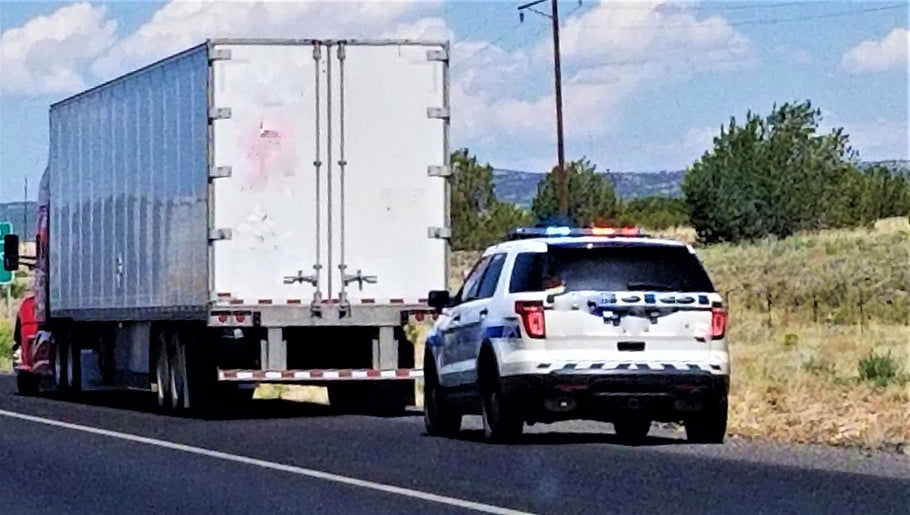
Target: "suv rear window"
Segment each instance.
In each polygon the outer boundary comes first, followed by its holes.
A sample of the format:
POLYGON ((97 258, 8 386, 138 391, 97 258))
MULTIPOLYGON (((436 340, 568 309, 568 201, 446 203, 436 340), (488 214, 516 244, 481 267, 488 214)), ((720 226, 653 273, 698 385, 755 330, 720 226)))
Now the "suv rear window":
POLYGON ((614 244, 590 248, 585 244, 551 245, 546 253, 521 253, 516 258, 511 277, 509 289, 510 293, 543 291, 560 282, 565 285, 566 291, 646 291, 714 292, 715 288, 698 259, 683 246, 653 245, 628 245, 614 244))

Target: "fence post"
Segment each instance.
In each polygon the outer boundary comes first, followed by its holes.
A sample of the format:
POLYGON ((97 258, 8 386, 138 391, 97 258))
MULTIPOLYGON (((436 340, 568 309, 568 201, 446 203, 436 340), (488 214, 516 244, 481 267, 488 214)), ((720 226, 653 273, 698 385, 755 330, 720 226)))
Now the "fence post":
POLYGON ((865 333, 864 332, 864 299, 862 290, 860 290, 859 295, 859 300, 858 304, 860 313, 860 324, 861 334, 865 333))
POLYGON ((817 298, 815 293, 813 293, 813 319, 814 323, 818 324, 818 303, 817 298))

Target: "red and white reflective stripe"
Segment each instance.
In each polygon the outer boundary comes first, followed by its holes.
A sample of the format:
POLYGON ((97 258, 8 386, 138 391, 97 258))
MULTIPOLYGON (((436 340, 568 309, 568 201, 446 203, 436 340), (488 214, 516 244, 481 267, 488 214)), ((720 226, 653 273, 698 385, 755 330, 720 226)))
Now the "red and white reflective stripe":
POLYGON ((370 369, 310 369, 308 370, 219 370, 218 375, 220 381, 257 381, 261 380, 272 381, 293 381, 308 380, 322 381, 343 380, 410 379, 423 377, 423 369, 390 369, 386 370, 370 369))
MULTIPOLYGON (((309 302, 304 303, 301 299, 294 298, 288 299, 254 299, 250 300, 234 298, 225 293, 219 293, 216 301, 216 305, 223 305, 227 304, 232 305, 300 305, 305 304, 309 305, 309 302)), ((353 305, 402 305, 425 306, 429 300, 425 298, 364 298, 360 299, 352 299, 348 302, 353 305)), ((327 299, 322 301, 323 304, 339 304, 339 299, 327 299)))

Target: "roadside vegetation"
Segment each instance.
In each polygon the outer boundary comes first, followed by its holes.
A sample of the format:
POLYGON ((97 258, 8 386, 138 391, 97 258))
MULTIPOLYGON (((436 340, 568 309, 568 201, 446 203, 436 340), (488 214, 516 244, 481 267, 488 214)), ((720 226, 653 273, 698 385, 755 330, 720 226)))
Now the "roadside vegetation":
POLYGON ((12 348, 14 342, 13 327, 7 319, 0 317, 0 373, 11 370, 12 348))

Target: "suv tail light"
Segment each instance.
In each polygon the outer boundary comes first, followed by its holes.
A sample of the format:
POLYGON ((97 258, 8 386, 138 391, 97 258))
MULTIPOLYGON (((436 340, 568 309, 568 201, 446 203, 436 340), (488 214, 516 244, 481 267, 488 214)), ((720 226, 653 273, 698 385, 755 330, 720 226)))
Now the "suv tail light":
POLYGON ((544 338, 546 334, 546 330, 545 317, 543 303, 539 301, 517 301, 515 304, 515 311, 520 316, 525 331, 530 338, 544 338))
POLYGON ((713 339, 719 339, 724 338, 727 318, 727 314, 725 308, 716 306, 712 308, 712 335, 713 339))

